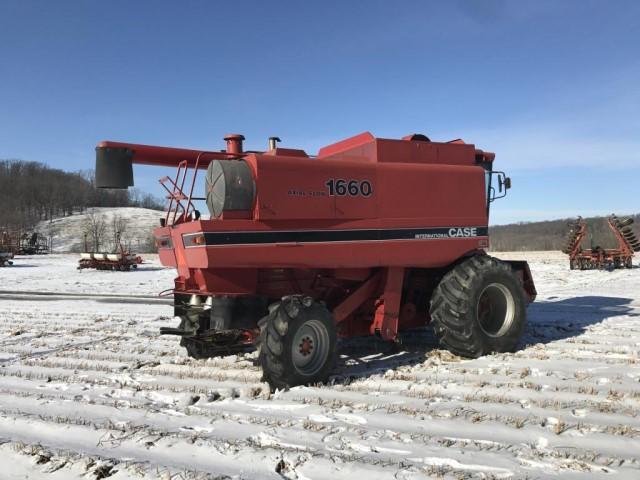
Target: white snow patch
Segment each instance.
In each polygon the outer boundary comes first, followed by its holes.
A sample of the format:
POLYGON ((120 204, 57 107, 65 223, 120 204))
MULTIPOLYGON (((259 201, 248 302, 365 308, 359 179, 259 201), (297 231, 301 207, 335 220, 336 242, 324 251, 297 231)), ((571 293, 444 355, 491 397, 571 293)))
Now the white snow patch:
POLYGON ((447 466, 455 469, 471 471, 487 472, 499 478, 505 478, 513 475, 512 471, 508 469, 495 467, 487 465, 470 464, 462 463, 454 459, 448 458, 430 457, 426 457, 421 459, 412 459, 410 460, 420 461, 426 464, 436 466, 447 466))

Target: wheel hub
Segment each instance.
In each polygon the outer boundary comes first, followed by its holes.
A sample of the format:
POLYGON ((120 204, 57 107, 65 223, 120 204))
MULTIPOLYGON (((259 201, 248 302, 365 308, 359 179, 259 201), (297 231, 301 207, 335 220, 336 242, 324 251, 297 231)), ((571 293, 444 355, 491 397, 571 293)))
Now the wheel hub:
POLYGON ((299 350, 302 355, 305 356, 309 355, 312 353, 313 345, 313 340, 309 337, 308 336, 303 338, 299 346, 299 350))
POLYGON ((515 301, 511 292, 505 285, 498 283, 493 283, 486 286, 479 296, 477 307, 478 324, 485 334, 492 337, 500 337, 508 332, 515 319, 515 301))
POLYGON ((324 365, 329 354, 330 345, 329 334, 325 326, 318 320, 314 319, 310 319, 300 326, 295 334, 293 339, 291 352, 293 364, 297 371, 304 375, 309 376, 313 375, 319 371, 324 365))

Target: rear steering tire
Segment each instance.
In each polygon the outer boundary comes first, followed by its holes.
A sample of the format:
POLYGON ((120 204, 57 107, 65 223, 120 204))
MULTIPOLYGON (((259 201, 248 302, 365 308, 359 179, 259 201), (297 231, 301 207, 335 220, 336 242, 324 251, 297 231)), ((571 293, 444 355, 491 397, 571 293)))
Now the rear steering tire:
POLYGON ((259 360, 263 370, 264 378, 273 389, 284 389, 298 385, 304 385, 324 382, 328 377, 335 364, 337 336, 335 324, 332 315, 325 306, 309 297, 296 295, 287 297, 271 307, 269 315, 259 322, 261 327, 259 360))
POLYGON ((523 289, 519 280, 509 265, 489 256, 477 255, 462 262, 446 273, 433 293, 430 306, 430 314, 435 332, 442 346, 454 353, 466 357, 476 358, 492 352, 511 352, 515 351, 526 327, 526 302, 523 289))

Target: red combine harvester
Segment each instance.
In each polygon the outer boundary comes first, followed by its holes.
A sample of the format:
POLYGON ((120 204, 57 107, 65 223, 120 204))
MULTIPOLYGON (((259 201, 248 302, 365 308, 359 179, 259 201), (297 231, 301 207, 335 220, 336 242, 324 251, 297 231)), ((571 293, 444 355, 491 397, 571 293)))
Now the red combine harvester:
POLYGON ((640 241, 632 230, 633 218, 628 217, 620 219, 615 215, 611 215, 606 221, 618 244, 618 248, 608 249, 597 247, 582 249, 581 245, 588 233, 587 223, 580 217, 569 223, 569 228, 563 252, 569 255, 570 270, 607 269, 632 268, 634 252, 640 251, 640 241))
POLYGON ((181 343, 192 357, 205 358, 258 345, 265 379, 275 388, 326 381, 335 363, 337 337, 372 335, 397 342, 399 331, 432 324, 441 344, 452 352, 469 357, 515 350, 526 327, 526 305, 537 296, 528 265, 523 261, 501 261, 486 255, 490 202, 505 196, 511 180, 492 168, 494 156, 460 140, 444 143, 431 142, 425 135, 415 134, 399 140, 381 139, 365 133, 322 148, 314 158, 302 150, 277 147, 278 137, 270 138, 268 151, 243 151, 243 135, 226 135, 226 151, 202 151, 120 143, 105 141, 96 147, 96 183, 102 188, 124 188, 133 185, 132 163, 178 167, 177 176, 160 180, 168 193, 169 209, 154 233, 163 265, 177 267, 174 292, 175 315, 182 319, 178 328, 163 328, 161 333, 182 336, 181 343), (195 197, 194 188, 200 170, 204 170, 205 196, 195 197), (205 201, 211 218, 203 219, 194 204, 205 201))

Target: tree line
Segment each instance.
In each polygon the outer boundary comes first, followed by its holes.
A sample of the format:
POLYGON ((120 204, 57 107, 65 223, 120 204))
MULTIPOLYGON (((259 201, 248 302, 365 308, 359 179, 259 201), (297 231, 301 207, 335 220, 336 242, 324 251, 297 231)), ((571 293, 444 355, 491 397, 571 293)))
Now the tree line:
POLYGON ((0 227, 28 229, 40 221, 84 212, 88 207, 139 207, 157 209, 163 209, 162 204, 152 195, 142 193, 136 189, 124 190, 99 189, 95 187, 94 171, 65 172, 38 162, 17 160, 0 160, 0 227))
MULTIPOLYGON (((568 230, 568 223, 575 219, 563 219, 559 220, 503 225, 489 227, 491 250, 496 251, 502 251, 561 250, 565 243, 568 230)), ((588 248, 598 246, 605 248, 616 248, 618 244, 607 223, 607 217, 591 217, 585 219, 588 226, 589 236, 583 241, 582 248, 588 248)), ((640 236, 640 215, 631 215, 634 220, 633 228, 640 236)))

